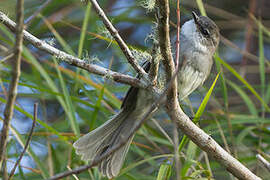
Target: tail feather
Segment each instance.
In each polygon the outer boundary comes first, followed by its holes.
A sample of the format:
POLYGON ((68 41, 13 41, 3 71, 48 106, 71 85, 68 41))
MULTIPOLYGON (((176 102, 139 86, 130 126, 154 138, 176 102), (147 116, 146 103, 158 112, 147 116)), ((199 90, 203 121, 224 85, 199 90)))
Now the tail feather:
MULTIPOLYGON (((115 116, 104 124, 98 128, 82 137, 77 141, 74 144, 75 149, 77 154, 82 155, 82 159, 88 161, 92 162, 95 158, 99 158, 106 153, 116 146, 120 143, 122 143, 122 139, 127 136, 130 132, 134 132, 134 129, 140 121, 139 121, 143 116, 145 112, 151 105, 153 101, 153 97, 146 91, 140 90, 140 91, 136 88, 131 88, 127 94, 122 106, 122 110, 115 116)), ((102 161, 99 165, 99 170, 102 174, 107 176, 108 178, 112 178, 118 175, 123 163, 131 143, 134 136, 133 134, 124 145, 104 159, 102 161)))
POLYGON ((104 160, 99 164, 99 170, 102 174, 107 176, 108 178, 112 178, 118 175, 122 166, 127 153, 130 145, 132 141, 133 137, 133 135, 128 141, 128 142, 115 152, 110 155, 104 160))
POLYGON ((113 133, 125 118, 127 116, 121 111, 115 116, 109 120, 101 126, 87 134, 78 139, 73 145, 76 150, 77 155, 82 155, 82 160, 91 162, 95 157, 99 149, 103 143, 106 139, 107 138, 113 134, 113 133))
MULTIPOLYGON (((132 117, 132 111, 121 110, 118 114, 96 129, 78 139, 73 145, 76 150, 77 154, 82 156, 82 160, 92 162, 95 158, 99 158, 101 156, 105 153, 109 151, 116 145, 121 142, 122 138, 131 131, 134 125, 136 118, 132 117)), ((102 174, 107 176, 109 178, 115 177, 119 172, 123 163, 128 150, 134 136, 132 136, 123 146, 103 160, 99 165, 99 170, 102 174)))

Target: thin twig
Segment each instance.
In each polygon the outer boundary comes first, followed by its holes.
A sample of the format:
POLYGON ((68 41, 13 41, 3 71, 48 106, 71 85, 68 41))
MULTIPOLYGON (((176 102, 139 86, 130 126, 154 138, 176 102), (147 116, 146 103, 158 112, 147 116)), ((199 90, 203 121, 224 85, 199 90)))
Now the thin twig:
POLYGON ((211 178, 214 178, 213 173, 211 169, 210 160, 209 162, 208 154, 205 152, 203 152, 203 157, 204 155, 206 165, 209 172, 211 178))
POLYGON ((155 150, 162 154, 165 154, 164 150, 160 147, 153 141, 149 138, 150 136, 148 134, 144 133, 142 134, 147 141, 151 144, 153 145, 155 150))
MULTIPOLYGON (((75 180, 79 180, 79 179, 75 174, 71 175, 73 176, 75 180)), ((68 170, 71 170, 70 166, 66 166, 68 170)))
POLYGON ((16 169, 25 153, 30 143, 30 141, 32 137, 33 132, 35 127, 37 117, 37 113, 38 105, 36 102, 34 105, 34 112, 32 126, 30 131, 26 142, 24 148, 19 157, 10 173, 9 178, 7 179, 11 179, 12 178, 14 174, 16 169))
POLYGON ((181 179, 180 174, 180 168, 181 170, 179 155, 178 146, 179 148, 179 135, 178 130, 177 123, 173 121, 173 131, 174 151, 175 167, 176 172, 177 180, 180 180, 181 179))
MULTIPOLYGON (((103 76, 110 77, 115 81, 118 82, 141 88, 146 88, 147 84, 143 81, 133 77, 104 68, 97 65, 87 63, 87 62, 71 55, 64 52, 50 45, 34 36, 28 32, 27 31, 23 31, 24 39, 28 41, 34 45, 37 49, 43 50, 52 55, 53 55, 71 65, 82 68, 83 69, 88 71, 88 72, 103 76)), ((4 13, 0 11, 0 22, 2 23, 12 31, 15 32, 15 29, 16 23, 7 17, 4 13)))
POLYGON ((3 45, 0 44, 0 49, 3 53, 4 52, 8 51, 8 48, 3 45))
POLYGON ((150 119, 153 121, 153 122, 158 128, 162 133, 169 141, 173 146, 174 142, 173 141, 163 128, 161 127, 157 121, 158 120, 156 120, 153 118, 150 119))
POLYGON ((263 165, 270 173, 270 163, 264 158, 259 154, 257 154, 256 157, 263 165))
MULTIPOLYGON (((174 150, 176 169, 177 180, 179 180, 181 179, 180 174, 180 163, 178 147, 179 147, 179 135, 178 131, 177 122, 175 121, 173 121, 173 127, 174 145, 174 150)), ((177 0, 177 31, 176 48, 175 66, 176 70, 179 68, 179 64, 180 46, 180 8, 179 6, 180 0, 177 0)), ((173 90, 177 92, 177 87, 174 86, 175 89, 176 87, 176 90, 173 90)), ((169 27, 169 23, 168 21, 168 25, 169 27)), ((175 98, 175 96, 172 97, 175 98)))
MULTIPOLYGON (((22 165, 19 165, 20 167, 28 170, 34 173, 41 174, 41 171, 38 169, 36 169, 22 165)), ((16 162, 9 159, 7 159, 7 161, 13 164, 17 163, 16 162)))
POLYGON ((160 60, 159 55, 160 57, 159 52, 159 46, 155 41, 153 44, 151 56, 152 56, 150 69, 149 72, 149 77, 150 81, 154 86, 157 85, 158 72, 159 68, 159 62, 160 60))
POLYGON ((99 5, 96 0, 90 0, 93 6, 93 7, 99 16, 102 20, 105 26, 110 33, 114 38, 118 44, 122 51, 126 57, 128 61, 131 65, 141 77, 147 78, 147 74, 142 67, 138 64, 136 60, 133 56, 130 50, 124 41, 121 37, 116 29, 109 20, 104 12, 99 5))
POLYGON ((217 127, 219 131, 221 138, 223 141, 225 148, 228 153, 232 153, 230 152, 230 148, 229 147, 225 136, 221 126, 216 117, 214 117, 214 119, 217 125, 217 127))
POLYGON ((13 52, 7 55, 1 59, 0 63, 3 63, 8 60, 14 56, 14 53, 13 52))
POLYGON ((177 0, 177 32, 176 47, 176 53, 175 62, 175 66, 178 67, 179 63, 180 47, 180 9, 179 4, 180 2, 179 1, 181 0, 177 0))
POLYGON ((17 13, 17 17, 16 18, 18 23, 16 27, 14 25, 14 29, 16 32, 16 40, 14 48, 14 60, 12 71, 12 77, 11 82, 9 87, 8 96, 7 102, 4 111, 4 121, 3 126, 1 131, 0 144, 0 170, 3 159, 5 150, 6 149, 7 141, 8 134, 10 122, 13 116, 14 104, 16 98, 17 92, 17 88, 19 80, 20 74, 21 56, 23 40, 23 29, 24 23, 23 25, 24 14, 24 10, 23 6, 24 2, 23 0, 18 0, 16 9, 17 13))
MULTIPOLYGON (((163 62, 165 69, 167 82, 171 81, 173 74, 178 70, 174 70, 179 67, 175 65, 172 54, 171 47, 170 37, 169 18, 170 9, 169 6, 169 1, 167 0, 158 0, 159 14, 158 21, 159 41, 161 53, 164 60, 163 62)), ((180 175, 179 171, 180 169, 180 165, 178 149, 178 138, 177 123, 172 118, 174 127, 173 133, 174 137, 174 151, 175 167, 176 171, 177 179, 178 180, 180 179, 180 175)), ((171 108, 172 104, 173 101, 178 98, 177 93, 177 83, 176 78, 175 78, 172 83, 170 90, 168 91, 166 104, 166 108, 171 108)), ((177 47, 178 54, 178 58, 179 58, 179 47, 177 47)), ((179 44, 179 38, 178 40, 178 46, 179 44)), ((178 59, 174 61, 178 62, 178 59)))

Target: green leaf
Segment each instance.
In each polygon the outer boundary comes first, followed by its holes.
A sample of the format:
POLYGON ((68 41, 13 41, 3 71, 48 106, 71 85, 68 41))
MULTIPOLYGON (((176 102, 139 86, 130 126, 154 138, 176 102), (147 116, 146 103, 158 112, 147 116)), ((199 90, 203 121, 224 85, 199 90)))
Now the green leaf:
MULTIPOLYGON (((91 11, 91 3, 89 2, 88 1, 87 5, 84 18, 83 23, 81 30, 79 43, 78 50, 78 58, 82 58, 82 54, 85 40, 85 38, 87 30, 88 23, 91 11)), ((75 93, 77 91, 79 83, 78 80, 78 76, 81 72, 81 69, 80 68, 76 68, 76 73, 74 89, 75 93)))
POLYGON ((88 1, 87 5, 84 18, 82 27, 80 35, 80 38, 78 50, 78 58, 81 58, 82 56, 83 47, 85 39, 85 37, 87 30, 88 23, 91 11, 91 3, 89 2, 88 1))
POLYGON ((71 47, 69 45, 55 29, 51 23, 45 18, 47 17, 45 17, 40 14, 39 15, 43 20, 47 26, 48 28, 53 34, 57 40, 66 52, 74 56, 75 54, 71 47))
POLYGON ((251 132, 258 127, 255 126, 249 126, 251 127, 247 127, 240 132, 237 137, 236 143, 239 145, 241 145, 241 142, 242 144, 244 139, 248 134, 253 133, 251 132))
POLYGON ((218 53, 215 53, 214 57, 216 66, 217 67, 217 71, 220 72, 220 76, 221 86, 223 94, 224 104, 225 104, 226 112, 228 109, 229 104, 228 101, 228 92, 227 87, 225 81, 226 79, 224 74, 223 69, 220 63, 217 59, 216 57, 218 57, 218 53))
POLYGON ((135 163, 133 163, 125 168, 124 168, 120 171, 119 176, 120 176, 126 173, 132 169, 144 163, 155 159, 164 158, 169 158, 175 156, 172 154, 164 154, 162 155, 152 156, 152 157, 144 159, 144 160, 139 161, 135 163))
POLYGON ((216 77, 209 90, 208 91, 201 104, 195 115, 194 119, 194 123, 197 123, 199 120, 204 111, 207 104, 209 100, 214 88, 218 78, 219 78, 220 72, 219 72, 216 77))
MULTIPOLYGON (((67 137, 63 136, 56 130, 50 126, 48 125, 44 122, 39 119, 37 119, 37 122, 42 126, 48 130, 50 132, 58 136, 60 136, 58 137, 66 143, 69 144, 67 140, 67 137)), ((27 117, 33 120, 33 115, 23 110, 23 109, 16 105, 14 105, 15 110, 19 111, 20 112, 26 116, 27 117)), ((0 100, 2 103, 6 103, 6 100, 4 98, 0 97, 0 100)))
POLYGON ((219 57, 217 57, 217 60, 225 67, 239 80, 251 91, 251 93, 255 95, 257 99, 261 102, 268 112, 270 112, 270 108, 269 107, 260 96, 255 90, 243 77, 239 75, 239 73, 227 63, 224 61, 219 57))
POLYGON ((105 82, 104 84, 98 96, 98 97, 97 101, 95 105, 94 112, 92 113, 90 125, 90 130, 93 130, 94 128, 95 123, 97 118, 98 113, 101 107, 101 102, 103 99, 104 92, 105 86, 105 82))
POLYGON ((187 173, 189 169, 194 163, 192 160, 195 158, 197 147, 197 145, 196 145, 191 141, 190 140, 186 151, 186 160, 184 164, 183 162, 183 167, 181 169, 181 175, 182 177, 186 176, 187 173))
MULTIPOLYGON (((207 103, 209 100, 216 83, 218 78, 220 74, 220 72, 219 72, 216 77, 210 88, 204 98, 200 106, 197 111, 193 120, 194 123, 196 124, 199 120, 200 118, 203 113, 207 103)), ((179 145, 179 151, 180 153, 183 147, 184 147, 188 140, 186 135, 184 135, 179 145)))
POLYGON ((60 80, 60 84, 64 95, 64 99, 67 106, 65 107, 67 108, 66 113, 70 122, 71 127, 73 131, 77 138, 80 137, 80 131, 79 126, 76 120, 75 116, 75 112, 74 107, 71 100, 70 95, 67 89, 67 87, 65 83, 61 73, 58 67, 58 64, 55 58, 54 57, 52 58, 56 66, 55 68, 57 72, 59 80, 60 80))
POLYGON ((257 116, 258 114, 256 107, 248 95, 237 85, 231 81, 227 79, 226 81, 228 84, 229 85, 241 96, 247 106, 249 110, 252 115, 257 116))
POLYGON ((165 162, 166 163, 161 164, 158 174, 157 179, 155 180, 169 180, 169 179, 171 175, 171 169, 172 169, 171 165, 165 162))
POLYGON ((204 6, 202 0, 196 0, 197 5, 200 11, 201 15, 206 16, 207 16, 204 6))
MULTIPOLYGON (((41 171, 42 177, 45 179, 49 178, 49 173, 45 167, 43 162, 40 159, 34 152, 30 146, 31 145, 29 145, 26 151, 34 161, 37 165, 38 167, 41 171)), ((12 133, 17 140, 23 149, 25 146, 26 140, 22 137, 18 131, 12 126, 10 126, 10 129, 12 133)), ((0 119, 2 120, 1 117, 0 119)))
MULTIPOLYGON (((260 73, 261 89, 261 95, 263 100, 265 100, 265 66, 264 51, 263 36, 262 25, 263 24, 259 23, 259 34, 258 32, 259 40, 259 65, 260 73)), ((264 111, 264 107, 262 104, 262 111, 264 111)))
MULTIPOLYGON (((46 81, 50 89, 55 92, 60 93, 57 87, 54 83, 52 79, 51 79, 49 75, 46 71, 36 59, 32 55, 25 47, 23 53, 23 54, 30 63, 39 71, 42 76, 46 81)), ((65 97, 66 98, 70 98, 65 96, 68 96, 64 94, 64 98, 63 97, 59 96, 56 96, 56 98, 59 102, 63 108, 67 115, 69 119, 73 119, 72 118, 72 115, 68 107, 68 106, 64 100, 65 97)), ((79 131, 76 131, 77 135, 79 135, 79 131)), ((75 126, 71 128, 77 128, 75 126)), ((69 120, 71 121, 73 120, 69 120)))

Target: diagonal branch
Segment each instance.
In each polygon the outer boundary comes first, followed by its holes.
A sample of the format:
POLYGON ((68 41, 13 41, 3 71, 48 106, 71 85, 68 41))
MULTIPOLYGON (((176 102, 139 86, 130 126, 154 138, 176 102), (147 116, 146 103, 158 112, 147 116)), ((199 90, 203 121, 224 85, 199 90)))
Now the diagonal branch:
POLYGON ((116 29, 109 20, 104 12, 99 5, 96 0, 90 0, 95 10, 99 16, 102 20, 108 31, 109 31, 116 41, 124 54, 126 57, 128 61, 141 77, 147 77, 147 74, 142 67, 138 64, 136 60, 133 56, 130 50, 124 41, 121 37, 116 29))
MULTIPOLYGON (((83 69, 88 71, 88 72, 103 76, 110 77, 115 81, 121 83, 128 84, 132 86, 142 88, 146 88, 147 84, 141 80, 140 80, 136 78, 113 71, 110 70, 97 65, 87 63, 87 62, 76 57, 66 53, 50 45, 34 36, 28 32, 24 30, 23 33, 24 39, 29 41, 31 43, 37 48, 41 50, 43 50, 50 54, 55 56, 60 59, 72 65, 83 69)), ((0 22, 4 24, 7 27, 13 32, 15 32, 16 23, 9 19, 5 14, 0 11, 0 22)))
POLYGON ((7 102, 4 111, 4 119, 3 126, 1 131, 0 144, 0 170, 3 159, 7 143, 7 140, 10 122, 13 116, 14 104, 16 98, 17 92, 17 88, 19 80, 20 74, 21 59, 22 55, 21 56, 23 41, 23 31, 24 21, 23 23, 24 15, 24 10, 23 6, 24 2, 23 0, 18 0, 16 9, 17 13, 17 18, 16 18, 18 23, 16 27, 14 25, 14 30, 16 33, 16 40, 14 50, 14 59, 12 71, 12 77, 11 82, 9 88, 7 102))
POLYGON ((26 142, 23 150, 19 157, 10 173, 8 180, 11 179, 12 179, 12 178, 14 174, 16 169, 20 162, 28 147, 30 143, 30 139, 31 140, 34 129, 36 123, 37 115, 37 111, 38 105, 36 102, 34 105, 34 110, 33 121, 32 126, 30 131, 26 142))
POLYGON ((260 178, 254 174, 246 167, 237 160, 226 151, 210 136, 192 122, 188 117, 182 110, 179 105, 178 101, 174 101, 176 105, 171 108, 172 109, 167 109, 167 112, 171 119, 172 119, 177 122, 178 126, 184 134, 185 134, 197 145, 203 150, 206 152, 217 161, 236 177, 240 179, 251 180, 261 180, 261 178, 260 178))
POLYGON ((259 154, 256 155, 257 160, 261 162, 264 167, 270 172, 270 163, 263 157, 259 154))

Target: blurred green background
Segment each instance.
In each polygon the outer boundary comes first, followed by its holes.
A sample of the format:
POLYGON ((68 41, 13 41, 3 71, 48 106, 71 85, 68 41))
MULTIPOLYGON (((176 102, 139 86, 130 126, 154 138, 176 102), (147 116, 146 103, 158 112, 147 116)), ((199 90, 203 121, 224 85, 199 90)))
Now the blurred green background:
MULTIPOLYGON (((205 85, 190 96, 188 101, 182 103, 184 111, 192 118, 195 114, 218 72, 222 71, 207 106, 198 124, 220 144, 256 174, 265 179, 270 177, 269 172, 257 161, 255 155, 259 153, 269 160, 270 140, 270 116, 269 112, 270 88, 269 76, 270 68, 270 63, 268 59, 270 55, 269 43, 270 39, 270 2, 265 0, 205 0, 203 5, 208 16, 216 22, 220 29, 222 37, 211 75, 205 85)), ((38 49, 25 40, 21 67, 22 71, 19 86, 15 112, 11 124, 11 128, 7 151, 7 169, 10 171, 21 152, 32 123, 33 104, 38 101, 38 122, 33 135, 29 150, 25 155, 16 172, 14 179, 43 179, 75 167, 85 164, 75 153, 72 144, 80 135, 86 133, 102 124, 118 111, 124 96, 129 87, 112 81, 107 78, 94 75, 65 63, 38 49)), ((106 30, 90 5, 78 0, 48 1, 25 0, 25 17, 26 29, 35 36, 64 51, 92 63, 123 73, 135 76, 135 73, 127 62, 121 51, 106 30), (31 16, 40 10, 42 11, 36 16, 31 16)), ((172 123, 161 109, 152 119, 147 121, 137 133, 129 151, 120 175, 116 180, 135 179, 149 180, 156 179, 175 179, 175 172, 173 164, 172 123), (164 130, 168 136, 164 135, 160 128, 164 130)), ((155 16, 154 12, 149 11, 143 7, 147 1, 139 0, 99 0, 100 4, 129 46, 137 50, 139 54, 151 51, 151 41, 147 40, 148 35, 153 31, 155 16)), ((225 169, 190 141, 180 150, 181 162, 181 173, 182 179, 233 179, 225 169)), ((1 61, 11 53, 14 42, 14 35, 4 26, 0 22, 0 127, 2 127, 3 111, 5 106, 8 86, 11 78, 11 67, 12 59, 1 61)), ((181 0, 180 6, 181 12, 181 24, 192 17, 191 11, 201 12, 202 8, 196 0, 181 0)), ((15 20, 16 0, 0 0, 0 10, 6 13, 11 19, 15 20)), ((176 1, 170 1, 171 11, 171 37, 175 40, 176 28, 176 1)), ((99 174, 95 167, 76 176, 80 179, 106 179, 99 174)), ((179 130, 180 142, 183 134, 179 130)), ((72 175, 66 179, 75 179, 72 175)))

